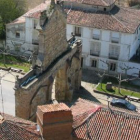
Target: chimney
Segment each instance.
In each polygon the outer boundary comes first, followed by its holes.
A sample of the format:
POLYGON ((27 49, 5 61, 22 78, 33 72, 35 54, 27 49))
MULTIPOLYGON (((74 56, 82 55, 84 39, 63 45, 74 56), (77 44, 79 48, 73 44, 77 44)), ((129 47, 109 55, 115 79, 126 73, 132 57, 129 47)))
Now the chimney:
POLYGON ((40 129, 40 131, 42 135, 45 140, 69 140, 71 139, 72 125, 73 120, 72 113, 69 107, 64 104, 65 103, 62 103, 58 104, 54 104, 39 106, 37 108, 37 124, 39 125, 40 129))

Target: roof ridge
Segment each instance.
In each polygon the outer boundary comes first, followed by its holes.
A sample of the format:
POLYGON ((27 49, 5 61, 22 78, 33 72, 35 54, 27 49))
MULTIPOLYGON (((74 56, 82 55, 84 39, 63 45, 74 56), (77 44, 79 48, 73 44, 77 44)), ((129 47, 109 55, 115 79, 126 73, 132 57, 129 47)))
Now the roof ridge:
POLYGON ((95 109, 91 109, 81 114, 76 116, 76 117, 74 117, 74 123, 75 121, 80 121, 81 123, 78 125, 77 126, 74 125, 73 127, 74 127, 74 129, 76 129, 81 126, 90 118, 93 114, 100 110, 102 107, 101 106, 96 107, 95 109), (81 122, 81 118, 82 118, 82 116, 86 116, 85 118, 83 118, 83 121, 81 122), (87 116, 86 115, 87 115, 87 116))
POLYGON ((109 12, 109 13, 111 16, 112 17, 116 20, 124 27, 130 32, 131 32, 127 26, 123 24, 120 20, 109 12))

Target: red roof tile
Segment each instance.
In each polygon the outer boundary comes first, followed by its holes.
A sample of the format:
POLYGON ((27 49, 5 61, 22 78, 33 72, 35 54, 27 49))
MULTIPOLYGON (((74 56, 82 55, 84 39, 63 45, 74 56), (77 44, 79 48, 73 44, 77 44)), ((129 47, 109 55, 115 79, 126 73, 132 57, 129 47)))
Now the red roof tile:
POLYGON ((45 3, 42 3, 34 8, 30 10, 26 13, 20 17, 8 24, 12 24, 23 23, 25 22, 25 17, 39 18, 40 17, 40 13, 45 10, 46 10, 46 9, 50 3, 50 1, 45 1, 45 3))
POLYGON ((35 123, 25 120, 19 118, 4 114, 4 119, 5 119, 3 123, 1 124, 0 135, 0 139, 3 140, 41 140, 41 138, 40 133, 37 131, 36 127, 36 123, 35 123))
MULTIPOLYGON (((105 140, 139 140, 140 136, 140 115, 139 115, 136 113, 131 113, 131 114, 127 111, 123 112, 112 109, 111 110, 107 108, 101 107, 103 108, 99 108, 92 113, 79 125, 75 125, 73 133, 75 137, 80 138, 86 140, 93 140, 95 139, 100 140, 98 139, 105 140)), ((83 102, 83 107, 89 104, 90 107, 92 103, 85 100, 80 99, 79 101, 78 99, 78 105, 79 103, 81 108, 82 108, 82 104, 83 102)), ((87 111, 83 114, 83 115, 84 117, 87 111)), ((95 105, 95 103, 92 104, 95 105)), ((82 115, 82 114, 80 115, 81 117, 82 115)))
POLYGON ((140 22, 140 10, 136 10, 128 8, 124 8, 115 6, 110 12, 103 12, 99 11, 95 12, 91 12, 76 10, 70 10, 70 12, 69 13, 67 9, 66 12, 68 12, 68 14, 67 23, 70 24, 82 26, 94 28, 109 30, 120 32, 130 33, 134 33, 138 26, 139 26, 140 22))

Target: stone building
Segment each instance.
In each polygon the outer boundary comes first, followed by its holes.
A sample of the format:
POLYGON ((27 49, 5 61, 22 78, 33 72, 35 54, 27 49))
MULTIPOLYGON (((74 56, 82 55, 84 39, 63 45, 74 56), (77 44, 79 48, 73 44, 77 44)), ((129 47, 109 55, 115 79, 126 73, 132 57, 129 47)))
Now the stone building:
POLYGON ((33 55, 32 70, 23 77, 21 78, 17 78, 15 89, 16 116, 26 119, 30 119, 30 120, 34 119, 36 113, 36 109, 38 105, 45 104, 49 102, 54 99, 58 101, 71 101, 74 91, 78 90, 81 84, 81 40, 76 40, 73 35, 67 42, 66 35, 66 15, 63 9, 63 3, 59 3, 55 4, 53 0, 52 0, 46 11, 42 12, 40 18, 40 23, 37 29, 39 32, 39 50, 34 51, 33 55))

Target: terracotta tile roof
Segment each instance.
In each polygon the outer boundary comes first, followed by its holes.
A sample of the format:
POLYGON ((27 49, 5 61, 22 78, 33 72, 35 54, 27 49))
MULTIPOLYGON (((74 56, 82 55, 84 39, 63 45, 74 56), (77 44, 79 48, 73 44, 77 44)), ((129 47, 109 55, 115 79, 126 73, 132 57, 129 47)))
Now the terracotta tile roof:
POLYGON ((95 12, 91 12, 76 10, 71 10, 68 12, 67 8, 66 11, 68 14, 67 23, 70 24, 82 26, 94 28, 109 30, 120 32, 130 33, 134 33, 138 26, 139 26, 140 22, 140 10, 136 10, 132 9, 119 7, 115 6, 110 12, 103 12, 99 11, 95 12))
POLYGON ((26 13, 20 17, 8 24, 12 24, 23 23, 25 22, 25 17, 39 18, 40 17, 40 13, 45 10, 46 10, 47 7, 50 3, 50 1, 45 1, 45 3, 42 3, 34 8, 30 10, 26 13))
MULTIPOLYGON (((122 112, 115 109, 110 109, 103 107, 101 109, 101 107, 89 113, 91 114, 86 116, 88 117, 81 123, 76 123, 80 125, 74 125, 73 135, 78 138, 80 138, 84 140, 95 140, 93 139, 102 140, 121 140, 119 139, 126 140, 139 140, 140 136, 140 115, 139 115, 136 113, 129 113, 128 111, 122 112)), ((82 108, 82 102, 83 104, 83 108, 87 103, 87 105, 90 104, 89 106, 91 106, 91 102, 89 102, 85 100, 80 99, 78 101, 81 107, 79 108, 82 108)), ((84 116, 86 115, 84 114, 89 114, 87 110, 83 115, 84 116)), ((80 118, 82 115, 81 113, 80 118)), ((76 121, 79 119, 75 120, 76 121)))
POLYGON ((95 109, 99 107, 100 107, 100 105, 94 104, 93 103, 88 101, 87 103, 87 101, 80 98, 75 102, 77 103, 73 103, 75 104, 71 106, 72 113, 73 117, 76 117, 86 112, 87 111, 95 109))
POLYGON ((98 6, 108 6, 114 3, 116 0, 63 0, 66 1, 76 2, 79 3, 86 4, 98 6))
POLYGON ((38 106, 38 107, 41 111, 46 113, 50 112, 63 111, 70 111, 70 108, 63 103, 58 103, 60 104, 54 104, 46 105, 38 106))
POLYGON ((4 121, 1 125, 0 123, 0 139, 3 140, 41 140, 41 138, 40 134, 36 129, 36 123, 35 123, 25 120, 15 117, 8 115, 5 114, 4 117, 5 120, 4 121))

